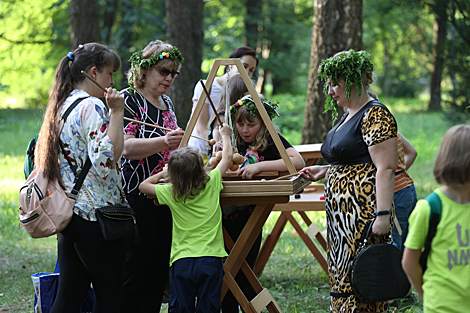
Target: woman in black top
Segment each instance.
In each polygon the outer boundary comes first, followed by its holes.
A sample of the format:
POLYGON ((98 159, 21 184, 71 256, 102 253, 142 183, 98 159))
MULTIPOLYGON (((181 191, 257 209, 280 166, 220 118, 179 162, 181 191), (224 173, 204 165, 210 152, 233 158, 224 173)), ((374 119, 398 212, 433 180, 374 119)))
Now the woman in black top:
POLYGON ((367 225, 372 219, 376 218, 372 231, 374 235, 386 235, 389 231, 394 212, 393 202, 394 176, 397 163, 397 123, 387 108, 369 95, 368 89, 372 79, 373 66, 368 53, 364 51, 356 52, 349 50, 323 61, 319 69, 320 76, 327 81, 325 88, 328 92, 327 105, 337 109, 338 105, 349 110, 327 135, 321 149, 322 155, 332 165, 307 167, 300 171, 304 177, 313 181, 325 178, 325 200, 327 219, 328 248, 327 250, 330 285, 330 312, 383 312, 388 310, 388 302, 361 303, 352 291, 349 279, 349 265, 355 257, 361 235, 367 225))

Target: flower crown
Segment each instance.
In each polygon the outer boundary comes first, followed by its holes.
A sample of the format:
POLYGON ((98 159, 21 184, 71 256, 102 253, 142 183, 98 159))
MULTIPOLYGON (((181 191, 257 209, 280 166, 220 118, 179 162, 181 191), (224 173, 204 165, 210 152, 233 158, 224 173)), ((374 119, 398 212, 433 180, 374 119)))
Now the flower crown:
MULTIPOLYGON (((351 90, 354 83, 355 83, 357 91, 360 95, 362 86, 361 79, 362 74, 372 72, 374 71, 374 66, 371 62, 371 55, 366 51, 361 51, 355 52, 352 48, 347 52, 343 52, 338 55, 322 60, 321 64, 318 69, 318 75, 321 79, 326 81, 330 79, 331 83, 336 85, 339 78, 342 77, 345 82, 345 90, 347 99, 351 96, 351 90)), ((338 106, 336 101, 332 97, 328 95, 328 85, 324 84, 323 92, 327 97, 325 104, 325 109, 324 113, 330 110, 332 113, 333 124, 335 123, 338 117, 338 106)))
POLYGON ((131 62, 131 68, 130 70, 132 74, 128 81, 129 87, 130 85, 131 92, 135 89, 133 79, 134 81, 135 72, 142 68, 149 69, 152 65, 157 63, 159 61, 165 59, 163 58, 174 60, 179 64, 183 64, 184 60, 181 53, 175 45, 171 51, 163 51, 159 54, 156 54, 149 58, 143 58, 143 50, 137 51, 133 53, 129 59, 129 62, 131 62))
MULTIPOLYGON (((255 103, 251 96, 245 96, 230 106, 230 110, 232 121, 233 122, 235 121, 235 117, 238 112, 239 108, 244 105, 249 113, 252 120, 253 120, 258 112, 258 108, 257 108, 255 103)), ((261 101, 268 115, 271 120, 277 116, 280 116, 276 109, 278 107, 278 103, 271 103, 262 99, 261 101)))

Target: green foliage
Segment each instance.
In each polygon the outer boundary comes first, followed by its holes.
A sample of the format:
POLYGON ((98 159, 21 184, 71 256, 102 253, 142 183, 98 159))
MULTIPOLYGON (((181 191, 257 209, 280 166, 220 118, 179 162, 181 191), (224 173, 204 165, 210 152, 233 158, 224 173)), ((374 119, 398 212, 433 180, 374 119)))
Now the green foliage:
MULTIPOLYGON (((244 105, 246 109, 250 115, 251 119, 253 120, 258 112, 258 109, 254 101, 250 96, 246 96, 239 100, 234 104, 230 106, 230 110, 232 122, 235 123, 235 117, 238 112, 239 108, 244 105)), ((271 120, 274 118, 280 116, 276 109, 278 107, 278 103, 272 103, 268 101, 262 100, 261 101, 268 115, 271 120)))
MULTIPOLYGON (((361 95, 362 85, 361 78, 363 73, 369 73, 374 71, 374 66, 371 62, 371 55, 366 51, 361 51, 355 52, 352 48, 347 52, 343 52, 327 59, 322 60, 321 64, 318 70, 318 74, 325 82, 329 79, 332 86, 338 85, 338 79, 341 78, 345 81, 345 90, 347 99, 351 96, 351 90, 354 84, 355 84, 358 95, 361 95)), ((325 106, 325 112, 329 110, 332 111, 332 117, 333 125, 335 124, 338 118, 338 106, 336 101, 328 94, 329 86, 326 82, 323 89, 323 93, 327 96, 325 106)))
MULTIPOLYGON (((311 40, 311 19, 313 15, 313 2, 305 0, 292 1, 288 0, 262 0, 263 5, 258 18, 258 47, 252 47, 257 50, 260 63, 258 69, 254 76, 256 79, 258 70, 270 77, 266 79, 274 82, 274 93, 291 93, 298 94, 307 89, 311 40)), ((203 56, 205 60, 202 67, 203 76, 207 76, 214 59, 227 58, 238 47, 246 44, 244 21, 246 13, 245 1, 238 0, 232 1, 220 0, 206 2, 204 8, 204 37, 203 56)))
POLYGON ((374 86, 376 93, 389 97, 414 97, 425 91, 429 84, 432 67, 432 55, 433 15, 419 6, 413 5, 413 1, 405 1, 401 7, 398 0, 391 1, 387 0, 365 0, 363 7, 363 27, 364 31, 363 38, 363 49, 368 51, 372 56, 372 61, 375 66, 376 82, 374 86))
POLYGON ((293 145, 300 144, 301 140, 301 131, 304 120, 305 112, 306 94, 301 95, 279 94, 273 96, 272 99, 274 101, 279 102, 279 106, 278 110, 280 117, 274 122, 280 130, 282 135, 293 145))
POLYGON ((52 0, 23 0, 19 1, 0 1, 0 8, 0 58, 0 66, 2 70, 0 78, 0 107, 38 106, 47 104, 48 93, 57 61, 67 53, 67 48, 55 44, 54 40, 58 38, 54 30, 55 22, 60 19, 61 13, 68 6, 64 3, 52 0))

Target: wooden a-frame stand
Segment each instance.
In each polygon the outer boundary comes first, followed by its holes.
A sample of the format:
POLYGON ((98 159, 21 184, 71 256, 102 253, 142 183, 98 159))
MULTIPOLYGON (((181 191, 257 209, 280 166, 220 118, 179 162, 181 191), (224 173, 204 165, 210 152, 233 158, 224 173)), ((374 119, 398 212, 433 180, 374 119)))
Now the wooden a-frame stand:
MULTIPOLYGON (((244 311, 248 313, 259 313, 265 308, 272 313, 281 313, 281 310, 268 290, 263 287, 246 261, 247 256, 268 217, 276 203, 287 203, 290 195, 297 193, 310 183, 310 182, 299 176, 287 181, 262 181, 258 180, 230 181, 223 181, 224 189, 221 193, 221 204, 257 204, 235 244, 224 228, 224 239, 226 247, 231 250, 224 264, 224 275, 222 291, 222 300, 229 289, 231 291, 244 311), (250 302, 235 281, 236 276, 241 269, 257 294, 250 302)), ((248 75, 239 59, 216 59, 206 81, 206 90, 210 89, 220 66, 235 65, 254 101, 260 115, 291 175, 297 172, 284 147, 248 75)), ((200 97, 191 117, 179 147, 186 146, 202 109, 205 109, 207 96, 204 91, 200 97)))
MULTIPOLYGON (((285 163, 290 174, 293 174, 297 172, 294 167, 266 111, 245 69, 242 64, 240 59, 216 59, 214 63, 205 84, 207 90, 210 90, 218 70, 220 66, 224 66, 233 65, 237 66, 238 71, 242 78, 251 96, 255 103, 259 113, 285 163)), ((180 147, 186 146, 189 140, 191 134, 194 128, 201 111, 204 107, 207 96, 203 91, 192 114, 184 135, 180 143, 180 147)), ((216 107, 219 104, 215 103, 216 107)))

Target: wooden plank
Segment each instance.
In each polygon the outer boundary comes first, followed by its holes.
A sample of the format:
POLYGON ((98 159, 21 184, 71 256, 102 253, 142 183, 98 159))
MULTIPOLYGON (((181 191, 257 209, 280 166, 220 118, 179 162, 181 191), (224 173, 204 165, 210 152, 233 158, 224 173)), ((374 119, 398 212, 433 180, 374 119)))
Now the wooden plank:
POLYGON ((267 307, 270 303, 274 304, 274 308, 275 308, 273 312, 282 312, 281 310, 268 290, 268 289, 264 288, 250 303, 251 306, 256 313, 261 313, 263 309, 267 307))
POLYGON ((236 196, 232 197, 221 196, 220 201, 220 205, 239 205, 254 204, 258 204, 287 203, 289 200, 289 196, 285 195, 279 196, 278 195, 269 197, 263 196, 256 196, 250 197, 240 196, 238 193, 236 196))
POLYGON ((288 195, 293 193, 293 186, 276 186, 276 188, 272 188, 271 186, 255 185, 249 185, 245 186, 241 185, 242 186, 224 186, 223 192, 226 193, 238 193, 242 194, 249 193, 253 194, 267 192, 272 192, 286 194, 288 195))
MULTIPOLYGON (((257 180, 266 179, 266 180, 278 177, 284 175, 288 172, 270 171, 264 171, 266 172, 261 172, 253 176, 252 180, 257 180), (281 173, 285 173, 283 174, 281 175, 281 173)), ((226 181, 238 181, 243 179, 237 175, 237 172, 225 172, 223 176, 223 180, 226 181)))
MULTIPOLYGON (((207 99, 207 95, 203 91, 198 100, 196 107, 192 113, 184 134, 179 146, 179 147, 183 147, 187 146, 187 144, 195 126, 198 118, 199 118, 200 113, 206 104, 205 101, 207 99)), ((219 67, 222 62, 219 60, 215 60, 207 79, 205 85, 207 90, 210 90, 211 86, 216 75, 219 67)))
POLYGON ((304 156, 313 155, 316 157, 322 157, 321 153, 321 149, 322 143, 318 143, 314 144, 310 144, 296 145, 292 146, 305 158, 304 156))

